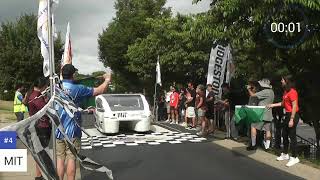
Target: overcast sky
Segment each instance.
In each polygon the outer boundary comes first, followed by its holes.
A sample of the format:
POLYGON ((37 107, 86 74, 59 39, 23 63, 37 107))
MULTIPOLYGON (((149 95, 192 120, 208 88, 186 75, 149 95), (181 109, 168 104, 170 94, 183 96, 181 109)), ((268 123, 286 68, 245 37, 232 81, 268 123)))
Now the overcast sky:
MULTIPOLYGON (((78 68, 80 73, 87 74, 100 70, 106 70, 102 64, 98 59, 98 44, 97 42, 98 34, 102 32, 115 15, 114 4, 115 0, 59 0, 59 4, 56 9, 55 12, 56 29, 62 33, 62 38, 65 39, 66 26, 69 20, 71 28, 70 28, 73 50, 73 64, 78 68)), ((24 13, 33 13, 37 14, 38 8, 38 0, 0 0, 0 22, 7 21, 12 21, 24 13)), ((182 14, 187 14, 207 11, 209 8, 209 4, 211 0, 203 0, 196 5, 192 4, 192 0, 167 0, 166 7, 171 7, 174 13, 178 12, 182 14)))

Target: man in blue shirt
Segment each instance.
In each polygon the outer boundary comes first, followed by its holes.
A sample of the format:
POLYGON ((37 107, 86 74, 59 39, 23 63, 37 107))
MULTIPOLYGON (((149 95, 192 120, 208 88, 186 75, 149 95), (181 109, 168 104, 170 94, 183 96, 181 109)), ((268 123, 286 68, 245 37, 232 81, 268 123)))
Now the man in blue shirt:
MULTIPOLYGON (((104 93, 110 83, 111 79, 111 74, 109 73, 103 76, 105 80, 98 88, 88 87, 74 83, 74 75, 77 70, 74 66, 70 64, 65 64, 62 69, 62 75, 63 79, 62 81, 63 89, 73 100, 77 106, 80 106, 80 102, 85 98, 99 95, 104 93)), ((56 136, 57 140, 56 143, 57 165, 57 169, 60 180, 63 180, 64 176, 65 168, 64 169, 65 162, 65 158, 67 162, 66 171, 67 176, 67 180, 74 180, 76 172, 76 159, 70 150, 63 136, 59 130, 56 130, 56 136)), ((71 140, 78 151, 80 150, 81 129, 77 125, 74 121, 66 116, 61 115, 61 122, 65 130, 66 134, 71 140)), ((77 113, 74 117, 76 121, 80 122, 81 118, 81 114, 77 113)))

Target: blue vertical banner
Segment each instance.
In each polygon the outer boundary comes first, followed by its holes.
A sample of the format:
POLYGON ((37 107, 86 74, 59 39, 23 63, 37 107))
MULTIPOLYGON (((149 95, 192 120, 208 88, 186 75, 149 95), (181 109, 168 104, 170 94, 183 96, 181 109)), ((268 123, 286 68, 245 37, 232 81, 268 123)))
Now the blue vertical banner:
POLYGON ((15 131, 0 131, 0 149, 16 149, 16 143, 17 135, 15 131))

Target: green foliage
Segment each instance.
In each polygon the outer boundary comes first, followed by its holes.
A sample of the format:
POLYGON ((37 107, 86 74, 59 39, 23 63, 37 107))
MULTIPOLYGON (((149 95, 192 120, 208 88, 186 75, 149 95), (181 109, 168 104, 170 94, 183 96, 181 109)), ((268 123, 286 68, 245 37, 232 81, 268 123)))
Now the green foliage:
POLYGON ((167 84, 171 84, 176 81, 180 83, 186 83, 187 81, 204 82, 207 69, 207 63, 212 42, 210 38, 204 39, 203 37, 193 36, 190 33, 194 27, 193 26, 201 16, 186 16, 178 15, 175 17, 170 17, 154 19, 147 19, 146 24, 151 28, 151 32, 146 38, 137 40, 135 44, 129 46, 127 54, 129 60, 129 70, 137 73, 142 80, 149 80, 152 84, 155 77, 155 66, 157 59, 158 54, 159 56, 163 83, 167 84))
MULTIPOLYGON (((165 86, 174 82, 181 83, 192 80, 202 84, 205 80, 210 49, 215 40, 224 43, 229 43, 232 48, 233 59, 236 66, 236 79, 241 79, 245 81, 251 77, 257 79, 264 77, 273 78, 289 73, 294 75, 298 81, 301 96, 302 112, 305 118, 315 122, 317 118, 313 112, 320 106, 315 103, 320 100, 318 93, 320 89, 319 83, 315 83, 319 75, 318 70, 320 66, 320 33, 309 33, 304 42, 295 48, 287 49, 282 49, 272 44, 264 29, 269 20, 275 22, 292 15, 283 9, 299 6, 308 18, 309 24, 320 24, 320 2, 316 0, 266 0, 262 1, 252 0, 212 0, 210 5, 211 9, 207 12, 196 15, 183 16, 178 14, 175 18, 169 13, 163 13, 164 0, 157 6, 154 2, 137 0, 120 0, 116 2, 117 16, 99 38, 100 57, 104 63, 112 68, 121 77, 125 77, 127 85, 133 87, 131 83, 142 85, 152 92, 155 75, 155 66, 158 55, 160 60, 163 81, 165 86), (150 12, 160 12, 155 14, 150 12)), ((195 4, 200 0, 194 0, 195 4)))
MULTIPOLYGON (((0 35, 0 77, 1 75, 0 84, 0 95, 5 99, 10 101, 13 97, 14 92, 16 84, 23 84, 27 87, 30 86, 35 79, 40 76, 43 76, 42 69, 43 59, 41 55, 40 48, 40 44, 39 40, 37 36, 37 16, 30 14, 23 15, 14 22, 6 22, 1 24, 0 35), (4 93, 4 89, 8 91, 8 93, 4 93)), ((59 60, 62 54, 62 41, 59 35, 55 42, 55 55, 56 69, 58 69, 60 63, 59 60)))
POLYGON ((141 83, 138 78, 137 74, 129 71, 128 66, 128 58, 125 56, 127 52, 128 47, 132 44, 139 38, 143 38, 147 36, 150 30, 145 23, 146 18, 154 18, 164 16, 169 16, 171 12, 170 9, 164 8, 166 0, 161 0, 157 1, 151 0, 117 0, 115 6, 116 12, 116 16, 103 33, 99 35, 98 44, 99 42, 99 55, 101 60, 105 66, 109 66, 116 74, 124 76, 128 80, 131 91, 141 91, 141 83))
MULTIPOLYGON (((213 0, 211 4, 211 8, 206 17, 209 23, 207 24, 210 34, 214 34, 217 39, 224 40, 230 43, 233 49, 233 56, 236 64, 237 76, 243 76, 248 79, 251 76, 258 78, 265 76, 271 78, 277 76, 283 75, 283 73, 290 73, 296 77, 300 96, 301 113, 305 121, 312 121, 315 127, 318 141, 320 140, 320 128, 319 119, 315 112, 320 108, 318 103, 320 99, 319 93, 320 87, 319 81, 317 77, 319 77, 320 57, 320 33, 310 33, 303 43, 298 47, 290 49, 281 49, 268 42, 268 38, 263 31, 264 26, 272 12, 279 14, 281 15, 272 18, 274 20, 291 15, 280 11, 292 5, 298 5, 305 13, 308 19, 310 25, 320 24, 320 1, 316 0, 287 0, 283 1, 271 0, 260 1, 252 0, 213 0)), ((202 32, 194 32, 206 37, 207 31, 202 32)), ((200 2, 195 0, 194 3, 200 2)))

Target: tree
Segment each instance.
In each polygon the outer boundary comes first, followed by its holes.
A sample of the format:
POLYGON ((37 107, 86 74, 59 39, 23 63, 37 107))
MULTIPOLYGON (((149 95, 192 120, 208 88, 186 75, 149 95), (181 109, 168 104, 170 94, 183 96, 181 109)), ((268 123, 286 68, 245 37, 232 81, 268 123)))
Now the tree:
POLYGON ((162 77, 166 85, 172 84, 173 82, 186 83, 190 81, 201 83, 205 83, 205 78, 208 66, 207 64, 212 43, 211 38, 202 39, 197 36, 190 35, 192 26, 190 25, 197 23, 199 16, 183 16, 178 14, 176 17, 167 17, 155 19, 151 18, 147 19, 146 24, 149 25, 151 30, 149 34, 146 38, 139 38, 134 44, 130 45, 127 54, 129 61, 129 70, 137 73, 140 79, 150 83, 148 87, 153 87, 155 76, 155 67, 158 54, 160 59, 162 77))
MULTIPOLYGON (((311 121, 315 128, 318 147, 320 144, 320 131, 319 118, 316 113, 319 108, 320 95, 319 94, 320 86, 318 82, 320 62, 319 63, 320 53, 320 34, 312 31, 312 25, 320 24, 320 2, 313 0, 286 0, 282 1, 272 0, 265 1, 247 0, 213 0, 211 4, 211 8, 205 19, 211 23, 207 24, 206 31, 200 32, 199 36, 206 36, 206 34, 214 34, 217 38, 225 40, 232 45, 234 50, 233 55, 237 68, 237 74, 246 76, 248 79, 253 73, 257 77, 268 76, 278 76, 286 72, 296 76, 298 87, 300 94, 301 113, 304 121, 311 121), (291 8, 296 6, 304 11, 309 21, 311 28, 304 43, 291 49, 280 48, 271 44, 268 38, 264 32, 264 28, 268 20, 270 13, 273 23, 277 20, 292 17, 291 13, 278 11, 287 8, 291 8), (278 16, 272 16, 272 12, 280 15, 278 16)), ((297 19, 300 17, 293 17, 297 19)), ((193 1, 198 2, 198 0, 193 1)))
POLYGON ((117 76, 121 76, 128 80, 125 83, 125 85, 131 88, 131 91, 142 91, 142 86, 136 73, 129 71, 128 66, 128 58, 125 56, 127 52, 129 45, 133 44, 138 38, 142 38, 148 35, 149 31, 150 31, 147 25, 146 27, 145 20, 148 18, 153 18, 165 16, 169 16, 171 12, 170 9, 164 8, 166 0, 160 0, 156 1, 152 0, 117 0, 115 6, 116 12, 116 16, 106 29, 99 36, 98 42, 99 44, 99 54, 101 62, 103 62, 105 66, 109 66, 114 72, 117 76))
MULTIPOLYGON (((7 100, 12 100, 15 89, 16 84, 23 84, 27 87, 31 85, 36 78, 43 75, 42 65, 43 61, 40 50, 40 42, 37 36, 37 16, 30 14, 25 14, 20 17, 14 22, 7 22, 1 24, 0 35, 0 74, 2 78, 0 80, 0 94, 7 100), (9 93, 3 94, 5 89, 9 93)), ((60 60, 62 53, 62 42, 59 34, 59 36, 55 41, 55 58, 56 68, 57 70, 60 64, 60 60)))

